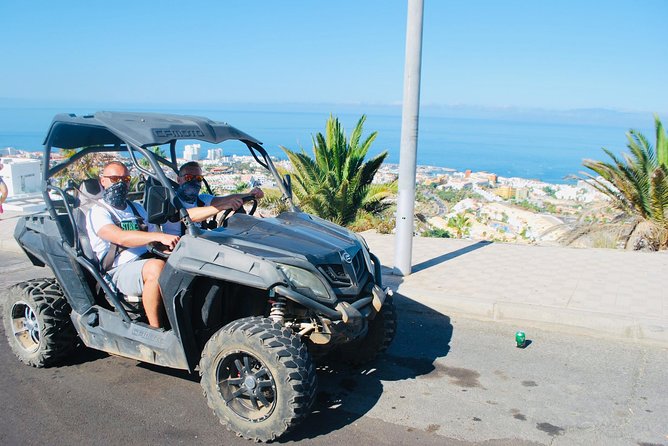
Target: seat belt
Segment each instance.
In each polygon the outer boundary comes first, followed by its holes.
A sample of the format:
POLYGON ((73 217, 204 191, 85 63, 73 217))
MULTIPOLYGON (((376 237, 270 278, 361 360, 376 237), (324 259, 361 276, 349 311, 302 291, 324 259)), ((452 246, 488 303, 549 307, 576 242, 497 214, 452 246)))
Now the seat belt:
MULTIPOLYGON (((103 271, 106 272, 110 270, 116 257, 129 248, 110 242, 110 247, 105 254, 100 264, 103 271)), ((131 208, 137 222, 140 231, 148 232, 148 226, 141 215, 133 202, 128 200, 127 203, 131 208)), ((116 226, 124 230, 125 230, 122 226, 120 219, 112 208, 102 201, 101 204, 109 210, 112 220, 116 226)))

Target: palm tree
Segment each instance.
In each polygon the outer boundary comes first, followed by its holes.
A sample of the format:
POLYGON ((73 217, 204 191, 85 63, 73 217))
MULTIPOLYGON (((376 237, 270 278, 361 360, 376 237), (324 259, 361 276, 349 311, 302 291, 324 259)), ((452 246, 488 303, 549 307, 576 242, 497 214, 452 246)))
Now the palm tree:
MULTIPOLYGON (((163 147, 157 146, 155 146, 149 149, 155 154, 164 158, 168 157, 167 156, 167 155, 162 148, 163 147)), ((139 160, 139 165, 140 165, 145 168, 148 169, 150 165, 148 159, 141 157, 139 160)))
POLYGON ((657 249, 668 246, 668 139, 659 117, 655 115, 656 142, 653 148, 646 137, 636 130, 631 130, 627 133, 628 147, 631 153, 623 153, 621 159, 603 147, 604 152, 611 158, 612 162, 599 161, 587 159, 582 162, 585 167, 595 172, 598 176, 584 173, 591 185, 611 199, 613 205, 626 214, 632 216, 634 223, 634 229, 631 234, 641 229, 645 232, 635 244, 634 248, 649 244, 650 248, 657 249))
POLYGON ((260 200, 259 204, 259 208, 267 210, 273 214, 276 215, 289 210, 289 207, 282 194, 279 189, 268 188, 264 188, 264 197, 260 200))
POLYGON ((464 236, 469 234, 469 231, 472 224, 468 216, 462 213, 452 216, 448 221, 447 226, 455 230, 456 236, 457 238, 461 238, 464 236))
MULTIPOLYGON (((84 156, 74 163, 56 175, 61 185, 69 180, 80 181, 86 178, 94 178, 99 175, 104 164, 111 160, 115 159, 111 155, 103 153, 92 153, 84 156)), ((81 150, 75 149, 60 149, 60 153, 66 158, 70 158, 81 150)))
POLYGON ((232 193, 242 193, 248 190, 248 185, 246 182, 240 181, 236 183, 232 191, 232 193))
POLYGON ((299 152, 293 151, 281 146, 292 164, 292 175, 294 179, 294 192, 302 209, 341 225, 349 225, 354 222, 360 210, 364 209, 370 212, 378 212, 384 205, 382 201, 391 194, 396 185, 386 185, 385 188, 370 184, 387 155, 387 150, 366 162, 365 158, 371 145, 377 136, 377 132, 373 132, 362 141, 363 125, 367 117, 363 115, 358 121, 348 140, 338 119, 330 115, 327 121, 325 135, 318 133, 313 139, 313 159, 303 149, 299 152))

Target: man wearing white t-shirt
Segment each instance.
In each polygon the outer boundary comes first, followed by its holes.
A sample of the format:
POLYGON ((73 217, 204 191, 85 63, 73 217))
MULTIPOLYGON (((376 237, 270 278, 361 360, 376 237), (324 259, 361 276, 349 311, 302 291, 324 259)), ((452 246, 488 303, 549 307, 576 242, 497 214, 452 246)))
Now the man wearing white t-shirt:
MULTIPOLYGON (((215 215, 221 211, 229 209, 236 210, 243 204, 242 198, 248 195, 252 195, 257 199, 261 199, 264 195, 263 191, 259 188, 254 188, 248 193, 231 194, 224 196, 216 196, 209 194, 200 194, 203 179, 202 170, 199 164, 194 161, 185 163, 181 166, 178 172, 177 182, 179 186, 177 190, 178 195, 188 212, 190 219, 194 222, 202 222, 215 215)), ((162 225, 162 230, 166 233, 177 235, 183 235, 183 229, 180 221, 175 222, 168 222, 162 225)))
POLYGON ((141 296, 145 312, 150 325, 157 328, 162 326, 164 309, 158 280, 166 261, 159 259, 142 259, 141 256, 147 253, 146 245, 151 242, 160 242, 171 250, 175 247, 180 237, 155 231, 154 225, 146 225, 147 215, 143 207, 138 203, 128 201, 127 197, 130 178, 126 165, 115 161, 106 165, 100 178, 100 182, 104 190, 104 202, 96 205, 90 210, 87 220, 87 228, 92 248, 101 264, 119 291, 128 296, 141 296))

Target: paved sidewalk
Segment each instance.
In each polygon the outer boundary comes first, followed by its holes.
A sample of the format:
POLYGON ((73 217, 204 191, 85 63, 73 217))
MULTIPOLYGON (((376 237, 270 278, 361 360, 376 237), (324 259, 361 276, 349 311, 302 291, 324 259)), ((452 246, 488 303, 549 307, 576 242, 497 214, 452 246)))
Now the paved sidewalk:
MULTIPOLYGON (((449 316, 462 316, 480 319, 519 322, 518 326, 552 326, 573 331, 668 345, 668 252, 646 253, 604 249, 580 249, 532 246, 447 239, 415 237, 413 243, 413 273, 407 277, 393 275, 395 237, 366 231, 363 235, 384 266, 384 279, 386 284, 408 298, 449 316)), ((24 254, 12 237, 19 212, 7 211, 0 215, 0 250, 24 254)))
MULTIPOLYGON (((487 320, 508 320, 533 325, 565 327, 569 330, 668 345, 668 252, 650 253, 605 249, 581 249, 533 246, 460 240, 416 237, 413 242, 413 273, 406 277, 394 275, 391 267, 385 267, 387 285, 409 298, 447 315, 461 315, 487 320)), ((379 257, 383 265, 394 266, 395 236, 364 232, 364 236, 373 252, 379 257)))
POLYGON ((14 252, 23 254, 23 250, 18 245, 14 239, 14 230, 17 220, 23 213, 15 211, 5 210, 0 216, 0 250, 14 252))

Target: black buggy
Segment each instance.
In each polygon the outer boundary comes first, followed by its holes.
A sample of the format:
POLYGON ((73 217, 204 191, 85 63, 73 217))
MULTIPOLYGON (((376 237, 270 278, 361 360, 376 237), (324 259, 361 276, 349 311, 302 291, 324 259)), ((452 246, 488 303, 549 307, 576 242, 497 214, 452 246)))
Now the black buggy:
POLYGON ((62 114, 55 116, 44 143, 43 193, 47 211, 23 217, 17 224, 14 236, 34 265, 50 267, 55 278, 36 279, 16 285, 3 293, 2 318, 11 348, 22 362, 37 367, 53 366, 81 345, 145 362, 199 373, 207 402, 224 425, 241 436, 259 441, 271 441, 299 424, 309 414, 317 389, 314 358, 326 357, 357 364, 372 360, 389 346, 395 334, 396 315, 389 291, 382 288, 380 264, 361 237, 346 229, 298 210, 291 198, 290 176, 281 177, 259 141, 227 124, 198 117, 155 114, 100 112, 85 116, 62 114), (107 280, 90 248, 85 225, 86 212, 102 195, 96 178, 59 185, 54 177, 92 153, 106 153, 121 157, 145 178, 145 187, 140 196, 151 223, 160 224, 181 219, 187 231, 169 257, 159 280, 169 324, 158 330, 147 325, 141 306, 122 295, 107 280), (165 172, 177 172, 176 140, 197 140, 216 144, 230 139, 244 142, 255 160, 271 174, 289 209, 273 218, 260 218, 241 212, 225 216, 225 227, 205 231, 191 221, 165 172), (54 148, 76 150, 70 158, 53 160, 54 148), (159 155, 156 146, 164 148, 165 157, 159 155))

